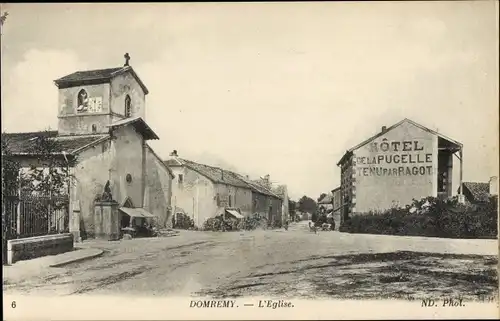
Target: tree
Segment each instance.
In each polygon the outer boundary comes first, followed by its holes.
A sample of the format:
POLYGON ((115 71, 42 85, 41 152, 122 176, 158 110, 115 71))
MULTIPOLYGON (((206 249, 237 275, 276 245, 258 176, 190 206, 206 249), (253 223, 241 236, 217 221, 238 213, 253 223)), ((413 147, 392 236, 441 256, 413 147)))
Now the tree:
POLYGON ((290 215, 290 218, 293 220, 295 220, 295 215, 297 203, 294 201, 290 199, 288 201, 288 207, 290 215))
POLYGON ((76 157, 71 155, 65 154, 60 142, 51 138, 47 131, 36 137, 27 152, 35 157, 34 161, 26 172, 22 174, 22 180, 21 184, 22 192, 27 194, 56 197, 68 194, 69 183, 71 176, 71 169, 76 163, 76 157))
POLYGON ((12 205, 16 201, 9 197, 15 196, 18 194, 19 182, 19 173, 20 165, 13 156, 11 150, 9 142, 6 136, 2 134, 1 137, 1 150, 2 154, 1 158, 2 176, 2 244, 3 260, 6 259, 5 253, 7 252, 7 239, 10 238, 10 235, 15 233, 11 223, 14 218, 15 209, 12 205))
POLYGON ((5 12, 1 14, 0 19, 0 23, 3 27, 4 22, 5 24, 6 19, 9 14, 8 12, 5 12))
POLYGON ((301 210, 299 211, 304 212, 315 213, 317 208, 317 204, 313 199, 309 197, 304 195, 301 198, 298 202, 298 210, 301 210))
POLYGON ((71 169, 76 164, 77 160, 73 155, 66 154, 60 141, 53 138, 51 133, 47 131, 41 133, 36 137, 32 138, 32 143, 26 151, 33 159, 28 169, 23 170, 20 183, 21 191, 21 197, 30 199, 31 214, 42 219, 37 228, 40 229, 40 224, 43 224, 42 230, 47 228, 54 232, 61 231, 61 226, 64 231, 68 231, 69 215, 59 216, 56 211, 63 209, 68 206, 69 189, 72 176, 71 169))
POLYGON ((1 164, 2 168, 2 200, 7 196, 12 196, 17 195, 18 190, 19 178, 20 163, 16 160, 12 154, 9 140, 6 136, 2 134, 1 139, 2 160, 1 164))
POLYGON ((3 26, 6 20, 9 13, 7 12, 5 12, 1 14, 0 19, 0 35, 4 34, 2 32, 3 26))
POLYGON ((317 202, 320 202, 323 198, 327 196, 327 194, 326 193, 322 193, 318 199, 317 198, 317 202))

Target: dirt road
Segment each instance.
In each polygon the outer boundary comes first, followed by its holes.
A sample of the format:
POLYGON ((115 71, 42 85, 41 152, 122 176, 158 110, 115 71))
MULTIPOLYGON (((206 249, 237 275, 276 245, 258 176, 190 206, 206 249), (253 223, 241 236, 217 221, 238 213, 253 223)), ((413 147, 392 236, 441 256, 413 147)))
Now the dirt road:
POLYGON ((51 268, 35 277, 23 278, 4 278, 4 292, 10 293, 16 292, 53 295, 94 294, 147 295, 193 295, 223 297, 229 296, 264 295, 272 297, 282 297, 381 298, 420 298, 428 296, 454 295, 473 299, 493 295, 497 283, 497 242, 482 240, 449 240, 366 235, 353 235, 336 232, 311 233, 299 225, 289 231, 263 231, 218 233, 182 231, 179 237, 140 239, 116 242, 89 242, 86 246, 97 246, 105 250, 105 254, 100 258, 59 268, 51 268))

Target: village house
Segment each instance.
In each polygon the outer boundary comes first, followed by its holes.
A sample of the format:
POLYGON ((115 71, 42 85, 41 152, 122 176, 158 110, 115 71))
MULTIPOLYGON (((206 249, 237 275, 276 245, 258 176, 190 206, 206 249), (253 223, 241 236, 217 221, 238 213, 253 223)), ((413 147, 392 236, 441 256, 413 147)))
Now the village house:
POLYGON ((340 186, 331 191, 333 208, 333 212, 340 215, 342 208, 342 195, 340 186))
POLYGON ((256 213, 262 215, 270 221, 281 218, 281 200, 279 196, 261 185, 252 181, 247 177, 228 170, 191 161, 179 157, 177 151, 173 151, 170 158, 164 162, 171 169, 176 177, 172 185, 172 204, 175 215, 184 214, 192 218, 196 227, 201 227, 208 218, 214 217, 222 214, 240 218, 256 213))
POLYGON ((492 195, 498 195, 498 181, 496 175, 490 178, 489 183, 475 182, 463 182, 462 187, 463 194, 465 198, 465 201, 467 204, 479 206, 487 202, 492 195))
POLYGON ((38 136, 44 135, 60 143, 63 150, 60 157, 69 158, 76 157, 76 164, 72 169, 72 178, 69 184, 69 204, 68 208, 69 228, 75 239, 99 237, 117 237, 116 233, 112 236, 108 235, 110 230, 119 231, 125 222, 137 217, 155 219, 160 226, 167 227, 171 221, 171 186, 174 175, 148 144, 147 141, 160 139, 146 122, 146 104, 145 100, 148 90, 137 74, 129 64, 130 58, 127 53, 125 66, 121 67, 95 70, 79 71, 55 80, 59 92, 58 107, 58 131, 3 134, 14 156, 18 158, 25 168, 38 156, 29 154, 30 147, 38 136), (96 207, 96 201, 103 193, 108 181, 112 199, 119 205, 113 206, 118 215, 108 222, 102 221, 105 213, 96 207), (108 232, 103 231, 103 225, 108 224, 108 232))
POLYGON ((280 184, 276 186, 271 181, 270 176, 271 175, 267 174, 257 180, 252 180, 252 182, 256 183, 263 187, 267 190, 271 191, 281 199, 281 221, 282 223, 289 219, 289 203, 288 190, 286 185, 280 184))
MULTIPOLYGON (((462 144, 426 127, 408 119, 405 119, 390 127, 382 127, 382 131, 347 151, 337 164, 341 169, 341 184, 342 204, 344 208, 342 220, 346 219, 351 215, 373 211, 380 211, 388 209, 394 206, 404 206, 411 203, 413 199, 419 199, 430 196, 446 199, 452 196, 452 182, 453 158, 455 157, 460 161, 459 187, 462 183, 462 144)), ((462 194, 459 189, 459 198, 463 200, 462 194)))
POLYGON ((322 213, 331 213, 333 209, 333 194, 329 193, 328 193, 318 200, 318 208, 321 214, 322 213))
POLYGON ((327 218, 334 218, 336 228, 338 229, 340 222, 341 208, 342 210, 341 202, 341 198, 340 187, 338 187, 322 197, 322 198, 318 200, 318 208, 321 214, 326 212, 327 218))

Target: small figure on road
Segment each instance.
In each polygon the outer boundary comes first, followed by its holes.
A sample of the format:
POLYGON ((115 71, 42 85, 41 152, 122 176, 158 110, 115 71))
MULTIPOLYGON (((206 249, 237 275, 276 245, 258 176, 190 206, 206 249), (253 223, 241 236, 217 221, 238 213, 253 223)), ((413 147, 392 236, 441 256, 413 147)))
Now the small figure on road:
POLYGON ((288 230, 289 221, 287 220, 285 220, 284 227, 287 232, 288 230))
POLYGON ((309 227, 310 231, 315 233, 316 235, 317 233, 317 229, 314 223, 313 225, 311 221, 309 221, 309 227))

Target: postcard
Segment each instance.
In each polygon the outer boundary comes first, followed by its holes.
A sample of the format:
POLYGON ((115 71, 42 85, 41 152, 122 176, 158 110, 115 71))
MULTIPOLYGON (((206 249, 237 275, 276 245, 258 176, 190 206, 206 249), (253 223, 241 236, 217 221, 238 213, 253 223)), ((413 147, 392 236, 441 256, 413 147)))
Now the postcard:
POLYGON ((54 3, 5 3, 1 5, 2 215, 4 320, 81 320, 442 319, 498 319, 498 167, 499 143, 498 1, 419 1, 375 2, 332 2, 54 3))

